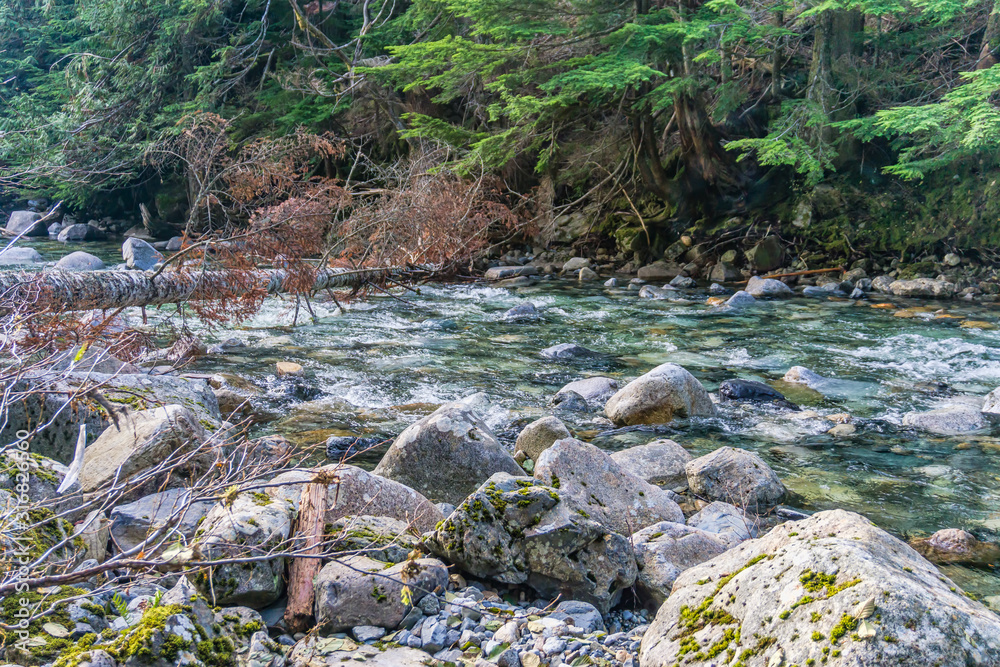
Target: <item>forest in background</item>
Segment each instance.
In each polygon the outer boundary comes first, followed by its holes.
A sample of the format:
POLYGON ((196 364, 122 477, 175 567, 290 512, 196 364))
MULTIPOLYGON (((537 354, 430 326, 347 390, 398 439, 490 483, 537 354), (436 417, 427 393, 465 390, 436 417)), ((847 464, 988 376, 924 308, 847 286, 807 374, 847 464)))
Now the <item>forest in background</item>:
MULTIPOLYGON (((0 180, 8 205, 31 198, 61 199, 72 214, 134 218, 145 208, 150 226, 191 234, 258 223, 293 208, 325 229, 333 222, 340 237, 364 236, 355 254, 370 253, 372 230, 397 235, 406 217, 477 220, 545 239, 601 238, 640 259, 658 258, 682 233, 758 235, 784 227, 824 262, 865 252, 916 255, 954 249, 984 252, 1000 241, 998 175, 1000 18, 991 0, 764 2, 721 0, 667 2, 596 0, 237 0, 3 0, 0 4, 0 180)), ((383 245, 377 259, 427 260, 427 256, 389 257, 383 245)))

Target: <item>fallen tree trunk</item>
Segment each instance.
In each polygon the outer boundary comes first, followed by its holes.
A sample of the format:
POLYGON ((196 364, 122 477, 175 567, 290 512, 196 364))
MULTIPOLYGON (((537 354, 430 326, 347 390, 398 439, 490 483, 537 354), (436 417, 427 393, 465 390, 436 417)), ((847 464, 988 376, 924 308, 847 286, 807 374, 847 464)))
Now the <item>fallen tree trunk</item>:
MULTIPOLYGON (((194 272, 167 271, 156 274, 138 271, 118 270, 83 272, 49 271, 38 273, 14 272, 0 272, 0 309, 9 310, 31 304, 31 309, 62 311, 150 306, 220 298, 227 294, 239 294, 251 286, 264 289, 269 295, 290 292, 290 274, 287 270, 276 269, 247 272, 215 271, 194 272)), ((333 288, 359 288, 369 284, 381 285, 389 281, 397 282, 411 280, 418 275, 427 276, 428 272, 401 268, 375 268, 359 270, 335 269, 317 269, 310 292, 333 288)))

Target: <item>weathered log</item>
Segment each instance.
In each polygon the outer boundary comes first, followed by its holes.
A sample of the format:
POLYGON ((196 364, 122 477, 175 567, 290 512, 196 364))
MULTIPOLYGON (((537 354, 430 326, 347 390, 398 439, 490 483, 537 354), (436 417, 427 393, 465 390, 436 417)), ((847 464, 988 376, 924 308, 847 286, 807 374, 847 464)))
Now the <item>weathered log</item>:
MULTIPOLYGON (((291 633, 306 632, 312 625, 314 597, 314 580, 322 565, 321 560, 314 558, 293 559, 289 567, 289 577, 287 591, 287 604, 284 616, 285 623, 291 633)), ((327 484, 322 480, 307 484, 302 490, 294 548, 309 554, 319 554, 325 526, 324 520, 327 501, 327 484)))
MULTIPOLYGON (((70 310, 105 309, 159 305, 217 298, 245 292, 249 285, 262 287, 270 295, 289 291, 289 272, 281 269, 237 273, 226 271, 189 272, 185 271, 166 271, 158 273, 124 270, 83 272, 49 271, 34 273, 15 271, 0 271, 0 308, 17 307, 31 302, 33 309, 70 310)), ((380 284, 389 280, 397 282, 408 280, 417 272, 401 268, 380 268, 353 270, 327 268, 315 272, 313 291, 334 288, 359 288, 369 283, 380 284)))

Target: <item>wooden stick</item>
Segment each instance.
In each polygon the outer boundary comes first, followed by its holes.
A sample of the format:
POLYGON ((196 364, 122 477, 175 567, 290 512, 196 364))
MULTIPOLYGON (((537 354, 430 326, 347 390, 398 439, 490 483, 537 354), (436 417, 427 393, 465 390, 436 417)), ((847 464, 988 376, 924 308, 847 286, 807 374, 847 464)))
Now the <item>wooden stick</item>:
MULTIPOLYGON (((287 591, 288 602, 284 616, 285 623, 290 633, 306 632, 312 625, 314 597, 314 579, 321 569, 322 563, 321 559, 305 558, 293 560, 289 567, 289 579, 287 591)), ((302 490, 297 525, 295 548, 305 547, 305 553, 318 554, 325 526, 324 522, 327 500, 327 484, 322 482, 314 482, 306 485, 302 490)))
MULTIPOLYGON (((843 267, 833 267, 831 268, 808 270, 760 276, 762 278, 772 278, 774 279, 786 277, 791 277, 816 274, 834 272, 838 271, 842 272, 844 271, 843 267)), ((739 281, 733 284, 740 284, 749 283, 748 279, 743 281, 739 281)))

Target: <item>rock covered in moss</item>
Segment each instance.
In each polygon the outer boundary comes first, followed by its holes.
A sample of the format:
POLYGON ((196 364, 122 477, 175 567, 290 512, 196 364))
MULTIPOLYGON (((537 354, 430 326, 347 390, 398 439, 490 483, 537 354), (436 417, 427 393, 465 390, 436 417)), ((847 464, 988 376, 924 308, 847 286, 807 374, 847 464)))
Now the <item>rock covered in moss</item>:
POLYGON ((430 415, 411 425, 398 436, 375 469, 373 473, 407 485, 432 500, 456 504, 461 502, 491 475, 497 472, 519 474, 521 469, 509 452, 499 443, 489 428, 467 404, 456 402, 444 405, 430 415))
POLYGON ((70 504, 79 505, 78 493, 80 488, 78 481, 62 494, 67 497, 57 499, 56 491, 63 481, 68 471, 67 467, 55 460, 30 452, 23 453, 18 450, 10 449, 0 454, 0 490, 6 490, 14 493, 19 483, 18 475, 27 475, 27 499, 33 503, 48 503, 57 511, 70 510, 70 504))
POLYGON ((343 632, 359 625, 370 625, 395 630, 413 604, 417 603, 428 593, 439 589, 443 591, 448 584, 448 570, 441 561, 431 558, 418 559, 401 563, 387 568, 385 563, 358 554, 331 561, 324 566, 315 579, 315 615, 318 626, 323 633, 343 632), (404 601, 403 586, 409 586, 411 596, 408 603, 404 601))
POLYGON ((822 512, 804 520, 782 524, 760 539, 749 541, 709 561, 682 572, 643 640, 639 654, 641 667, 681 664, 690 667, 730 664, 737 659, 748 667, 762 667, 767 664, 848 666, 865 665, 1000 665, 1000 617, 966 596, 955 585, 906 544, 877 528, 861 515, 837 510, 822 512), (779 650, 783 658, 770 661, 779 650))
POLYGON ((573 497, 534 479, 498 473, 475 492, 433 532, 425 536, 425 542, 434 553, 474 576, 488 578, 510 584, 526 584, 543 596, 562 595, 567 598, 589 602, 605 612, 619 600, 623 589, 632 585, 636 576, 635 559, 627 539, 589 516, 589 508, 573 497))
POLYGON ((685 467, 689 488, 696 496, 713 501, 718 500, 749 509, 753 513, 761 513, 777 505, 785 497, 786 489, 774 472, 756 453, 737 448, 722 447, 706 455, 688 462, 685 467))
POLYGON ((556 442, 542 453, 535 462, 534 477, 542 483, 558 487, 561 494, 573 496, 589 515, 613 532, 626 535, 659 521, 683 522, 684 517, 680 508, 666 491, 625 470, 607 453, 593 445, 571 438, 565 438, 556 442))
POLYGON ((715 416, 715 408, 708 393, 697 379, 681 366, 668 363, 657 367, 629 383, 610 398, 605 407, 606 414, 616 425, 665 424, 679 418, 715 416))
POLYGON ((326 527, 327 538, 337 540, 336 547, 337 552, 349 552, 361 554, 378 561, 395 564, 405 560, 410 552, 419 546, 420 540, 415 531, 408 523, 394 518, 360 515, 362 516, 344 516, 326 527))

